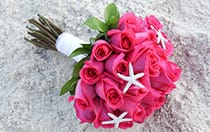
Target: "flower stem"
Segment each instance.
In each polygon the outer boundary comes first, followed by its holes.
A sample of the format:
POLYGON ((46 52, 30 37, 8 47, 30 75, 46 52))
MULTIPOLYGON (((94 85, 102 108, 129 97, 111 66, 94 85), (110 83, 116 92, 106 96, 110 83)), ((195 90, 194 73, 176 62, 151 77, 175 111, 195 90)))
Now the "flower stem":
POLYGON ((25 37, 24 39, 32 44, 36 46, 53 50, 56 50, 55 44, 58 37, 63 31, 61 29, 46 18, 38 14, 38 20, 32 19, 27 20, 30 21, 28 22, 35 26, 35 29, 27 26, 25 27, 29 30, 28 33, 32 38, 27 38, 25 37))

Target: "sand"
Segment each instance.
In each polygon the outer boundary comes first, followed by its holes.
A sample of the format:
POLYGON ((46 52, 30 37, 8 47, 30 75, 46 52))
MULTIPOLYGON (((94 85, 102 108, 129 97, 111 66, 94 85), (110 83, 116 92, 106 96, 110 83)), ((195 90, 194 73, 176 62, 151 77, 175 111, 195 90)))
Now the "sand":
MULTIPOLYGON (((84 124, 80 125, 71 103, 67 101, 68 95, 62 96, 58 96, 60 89, 66 80, 70 79, 74 61, 59 53, 53 51, 42 49, 32 46, 22 39, 26 34, 27 19, 34 17, 39 13, 48 17, 67 31, 85 40, 96 34, 81 24, 89 17, 94 16, 102 18, 103 15, 104 5, 112 1, 107 0, 103 0, 99 2, 95 0, 47 0, 43 1, 39 0, 1 0, 0 3, 0 95, 0 132, 83 132, 94 132, 123 131, 116 129, 94 129, 91 124, 84 124)), ((206 132, 210 130, 210 33, 210 0, 158 0, 134 0, 127 2, 115 0, 121 14, 129 11, 133 11, 138 15, 145 16, 151 14, 156 15, 164 25, 164 30, 175 46, 175 52, 171 60, 177 62, 179 66, 183 68, 183 72, 181 77, 177 83, 177 88, 168 96, 167 103, 150 118, 142 124, 135 124, 133 128, 125 130, 129 132, 206 132)))

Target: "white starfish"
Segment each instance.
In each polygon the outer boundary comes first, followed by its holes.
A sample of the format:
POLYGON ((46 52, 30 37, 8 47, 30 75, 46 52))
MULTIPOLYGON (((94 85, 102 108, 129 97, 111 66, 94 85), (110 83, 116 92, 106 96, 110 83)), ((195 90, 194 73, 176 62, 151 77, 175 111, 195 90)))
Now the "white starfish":
POLYGON ((139 73, 135 75, 134 74, 133 68, 131 63, 129 63, 129 76, 125 76, 119 73, 116 74, 122 79, 128 82, 124 88, 123 91, 123 93, 126 93, 130 86, 133 84, 141 88, 145 88, 144 85, 143 85, 139 82, 136 80, 144 76, 144 75, 143 71, 142 73, 139 73))
POLYGON ((157 43, 160 43, 161 41, 161 44, 164 50, 166 50, 166 47, 165 42, 169 41, 162 35, 161 30, 156 30, 152 25, 151 27, 156 33, 158 37, 157 38, 157 43))
POLYGON ((108 116, 114 120, 107 121, 103 121, 102 124, 114 124, 115 128, 118 128, 120 123, 123 122, 128 122, 133 120, 130 118, 124 118, 127 114, 129 112, 124 112, 118 117, 117 117, 113 114, 112 113, 108 113, 108 116))

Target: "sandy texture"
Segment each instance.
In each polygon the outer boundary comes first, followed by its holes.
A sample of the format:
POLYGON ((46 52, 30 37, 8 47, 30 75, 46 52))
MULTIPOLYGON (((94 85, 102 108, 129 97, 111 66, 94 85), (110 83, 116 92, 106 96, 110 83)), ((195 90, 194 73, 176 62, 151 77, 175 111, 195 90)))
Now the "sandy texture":
MULTIPOLYGON (((93 16, 103 17, 104 6, 111 1, 103 0, 99 2, 95 0, 13 0, 1 0, 0 3, 0 96, 0 132, 78 132, 82 131, 91 132, 116 131, 122 131, 115 129, 94 129, 92 125, 88 124, 84 124, 80 125, 75 115, 75 111, 67 101, 67 96, 58 97, 60 89, 66 80, 71 76, 73 61, 58 53, 29 45, 23 38, 26 34, 27 19, 34 17, 39 13, 49 17, 67 31, 79 36, 85 40, 96 33, 81 25, 88 17, 93 16)), ((164 30, 172 40, 176 49, 172 59, 180 65, 183 69, 182 77, 177 83, 177 89, 172 92, 168 97, 167 103, 142 125, 135 124, 133 128, 126 130, 132 132, 207 132, 210 128, 210 31, 210 0, 146 0, 133 0, 129 2, 116 1, 116 3, 122 13, 129 11, 134 11, 138 15, 145 16, 149 14, 155 14, 164 24, 164 30)))

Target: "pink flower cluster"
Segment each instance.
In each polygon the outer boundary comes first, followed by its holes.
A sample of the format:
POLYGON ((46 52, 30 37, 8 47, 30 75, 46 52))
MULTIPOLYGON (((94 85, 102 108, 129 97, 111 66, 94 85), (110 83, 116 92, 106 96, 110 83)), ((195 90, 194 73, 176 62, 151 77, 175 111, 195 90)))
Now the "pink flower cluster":
POLYGON ((101 127, 108 128, 117 127, 125 129, 133 126, 133 122, 143 123, 146 118, 157 109, 158 109, 165 103, 165 97, 175 86, 174 82, 178 80, 180 76, 181 70, 176 64, 167 59, 173 54, 173 46, 171 42, 163 32, 161 32, 162 24, 153 16, 148 16, 144 19, 136 16, 132 13, 126 13, 118 20, 118 28, 110 30, 106 33, 110 41, 100 40, 96 41, 92 49, 90 59, 86 61, 83 67, 80 71, 80 79, 77 84, 75 95, 73 98, 71 95, 70 100, 74 100, 74 105, 77 117, 81 120, 81 123, 88 122, 93 123, 96 128, 101 127))

